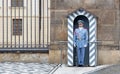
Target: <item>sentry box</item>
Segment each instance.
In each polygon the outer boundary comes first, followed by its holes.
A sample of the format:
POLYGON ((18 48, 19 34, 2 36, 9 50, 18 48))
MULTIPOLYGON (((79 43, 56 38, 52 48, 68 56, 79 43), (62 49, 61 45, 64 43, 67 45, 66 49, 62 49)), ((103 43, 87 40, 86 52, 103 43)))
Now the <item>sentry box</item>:
POLYGON ((67 51, 68 53, 67 58, 68 56, 68 60, 67 62, 68 66, 73 66, 78 65, 78 58, 79 58, 77 54, 78 51, 75 50, 77 50, 74 46, 74 32, 77 27, 78 27, 77 25, 77 21, 80 20, 84 21, 84 28, 86 28, 88 32, 88 44, 86 48, 85 49, 84 62, 84 66, 96 66, 97 64, 97 42, 96 44, 97 40, 97 21, 96 16, 83 9, 80 9, 68 15, 68 51, 67 51))

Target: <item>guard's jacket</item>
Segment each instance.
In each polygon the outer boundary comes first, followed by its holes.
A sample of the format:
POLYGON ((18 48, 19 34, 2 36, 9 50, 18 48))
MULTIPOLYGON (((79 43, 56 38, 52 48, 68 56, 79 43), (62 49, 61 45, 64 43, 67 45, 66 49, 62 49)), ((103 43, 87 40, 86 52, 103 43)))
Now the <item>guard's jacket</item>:
POLYGON ((82 27, 83 28, 76 28, 74 32, 74 45, 78 46, 76 47, 78 48, 87 47, 88 39, 88 33, 87 29, 86 29, 82 27))

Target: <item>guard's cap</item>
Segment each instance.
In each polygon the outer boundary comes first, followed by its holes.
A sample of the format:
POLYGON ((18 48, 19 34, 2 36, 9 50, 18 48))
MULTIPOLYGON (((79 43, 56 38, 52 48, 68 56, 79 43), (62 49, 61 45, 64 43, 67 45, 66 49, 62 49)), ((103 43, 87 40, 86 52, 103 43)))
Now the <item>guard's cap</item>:
POLYGON ((78 24, 82 23, 83 25, 84 23, 84 21, 80 20, 78 20, 78 24))

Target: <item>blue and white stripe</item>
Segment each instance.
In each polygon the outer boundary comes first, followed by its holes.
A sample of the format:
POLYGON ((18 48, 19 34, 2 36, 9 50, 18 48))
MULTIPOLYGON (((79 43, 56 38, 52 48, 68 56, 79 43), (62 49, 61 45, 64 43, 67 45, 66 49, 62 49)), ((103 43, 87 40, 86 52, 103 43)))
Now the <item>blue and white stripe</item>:
POLYGON ((69 19, 68 20, 68 64, 69 66, 73 66, 73 21, 69 19))
POLYGON ((96 66, 96 59, 97 59, 96 55, 97 51, 96 53, 97 48, 96 41, 97 37, 96 39, 96 28, 97 22, 95 17, 93 16, 95 15, 93 15, 88 12, 84 10, 77 10, 77 11, 73 13, 68 16, 68 57, 67 55, 68 59, 68 66, 73 66, 73 23, 75 18, 80 15, 83 15, 87 17, 89 21, 89 65, 92 66, 96 66))

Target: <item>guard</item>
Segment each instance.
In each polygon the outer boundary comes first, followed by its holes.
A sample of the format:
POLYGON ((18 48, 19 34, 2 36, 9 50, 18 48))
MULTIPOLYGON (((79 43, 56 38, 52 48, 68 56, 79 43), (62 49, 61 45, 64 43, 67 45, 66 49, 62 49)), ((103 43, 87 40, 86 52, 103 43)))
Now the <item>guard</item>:
POLYGON ((86 29, 82 26, 84 26, 84 21, 80 20, 78 20, 77 24, 78 22, 78 28, 75 29, 74 34, 74 47, 78 48, 76 49, 77 51, 78 62, 78 66, 84 66, 84 62, 85 50, 86 46, 87 48, 88 42, 88 33, 87 29, 86 29))

